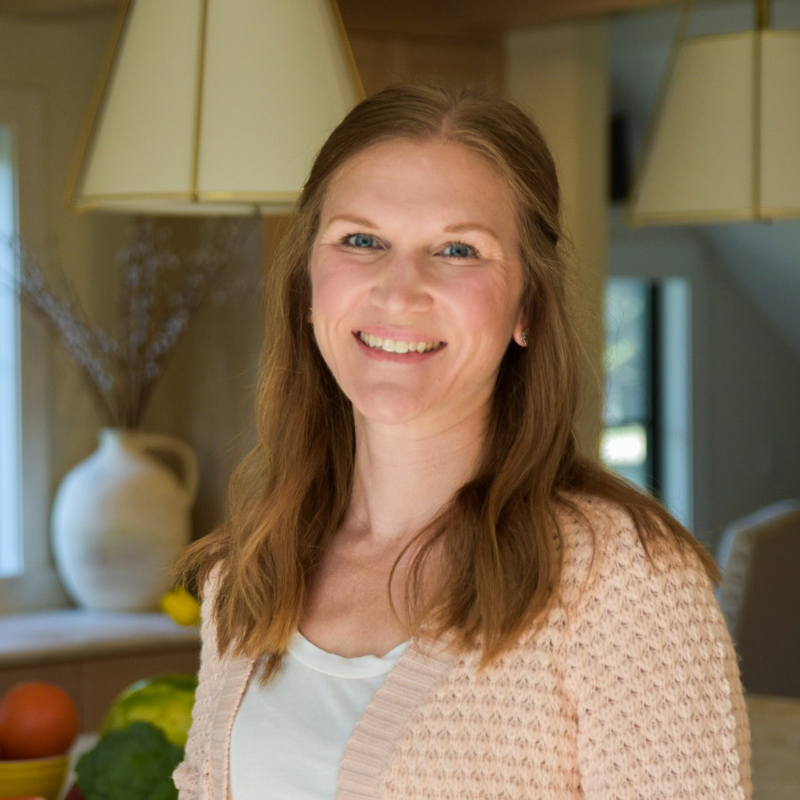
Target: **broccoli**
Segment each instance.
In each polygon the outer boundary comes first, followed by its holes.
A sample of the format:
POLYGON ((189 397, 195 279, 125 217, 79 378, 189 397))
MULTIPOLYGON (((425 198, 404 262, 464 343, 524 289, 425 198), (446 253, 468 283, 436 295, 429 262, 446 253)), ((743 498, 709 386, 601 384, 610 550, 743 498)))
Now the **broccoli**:
POLYGON ((161 729, 149 722, 135 722, 125 729, 111 731, 103 736, 94 748, 81 757, 76 766, 78 785, 89 800, 177 800, 177 790, 172 780, 172 773, 183 758, 184 750, 168 740, 161 729))

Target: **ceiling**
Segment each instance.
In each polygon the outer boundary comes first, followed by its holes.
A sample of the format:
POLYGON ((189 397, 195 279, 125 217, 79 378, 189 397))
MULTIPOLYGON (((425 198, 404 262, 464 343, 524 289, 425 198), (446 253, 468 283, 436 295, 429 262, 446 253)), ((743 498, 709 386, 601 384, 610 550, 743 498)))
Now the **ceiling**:
MULTIPOLYGON (((346 25, 352 29, 389 33, 469 35, 486 36, 511 27, 518 27, 605 15, 662 5, 675 4, 678 0, 494 0, 490 4, 483 0, 339 0, 339 6, 346 25)), ((0 14, 29 17, 54 18, 86 14, 106 13, 118 9, 122 0, 0 0, 0 14)))

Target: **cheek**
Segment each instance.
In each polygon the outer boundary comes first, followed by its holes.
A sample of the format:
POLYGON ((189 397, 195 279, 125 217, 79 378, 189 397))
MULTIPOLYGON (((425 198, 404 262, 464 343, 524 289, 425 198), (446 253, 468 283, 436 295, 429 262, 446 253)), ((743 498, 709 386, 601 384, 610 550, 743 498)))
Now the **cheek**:
POLYGON ((348 315, 356 314, 368 301, 371 286, 368 273, 362 265, 351 265, 344 259, 324 259, 312 269, 311 276, 312 303, 316 316, 324 319, 326 324, 332 326, 343 322, 348 315))
POLYGON ((335 277, 336 271, 326 261, 312 261, 310 270, 311 286, 311 300, 314 311, 314 319, 317 320, 328 317, 331 312, 335 310, 338 294, 335 290, 335 277))
POLYGON ((319 294, 318 286, 319 287, 321 273, 319 260, 316 256, 315 252, 312 248, 312 253, 308 263, 308 275, 311 291, 312 303, 315 301, 319 294))
POLYGON ((345 293, 342 289, 341 282, 335 280, 329 275, 319 275, 316 280, 312 280, 312 301, 314 323, 327 324, 333 323, 343 313, 344 307, 345 293))
POLYGON ((504 281, 495 282, 479 282, 463 293, 459 304, 462 317, 480 325, 484 330, 496 332, 498 337, 506 338, 511 335, 520 317, 521 302, 520 293, 515 284, 504 281))

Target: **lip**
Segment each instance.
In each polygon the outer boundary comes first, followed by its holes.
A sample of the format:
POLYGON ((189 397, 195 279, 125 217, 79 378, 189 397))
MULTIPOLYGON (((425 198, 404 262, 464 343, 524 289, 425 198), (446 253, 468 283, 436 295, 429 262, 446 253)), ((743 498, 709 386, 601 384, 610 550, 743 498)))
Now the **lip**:
POLYGON ((447 343, 428 336, 411 332, 401 332, 375 328, 362 328, 353 332, 353 336, 358 346, 365 355, 376 360, 409 364, 417 363, 431 358, 446 348, 447 343), (422 352, 397 353, 369 347, 360 337, 361 333, 401 342, 422 342, 439 341, 440 343, 437 348, 422 352))

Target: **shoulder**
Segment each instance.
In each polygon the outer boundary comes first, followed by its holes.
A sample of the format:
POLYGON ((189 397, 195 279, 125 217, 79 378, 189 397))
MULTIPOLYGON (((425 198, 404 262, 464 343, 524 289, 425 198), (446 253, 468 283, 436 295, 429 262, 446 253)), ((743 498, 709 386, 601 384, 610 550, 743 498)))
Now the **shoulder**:
POLYGON ((218 559, 208 570, 204 578, 200 587, 200 596, 203 604, 214 603, 224 574, 224 562, 218 559))
MULTIPOLYGON (((587 790, 631 777, 617 766, 632 757, 631 769, 644 770, 635 783, 641 789, 652 779, 660 794, 674 777, 674 764, 683 763, 686 790, 668 792, 671 797, 743 797, 750 780, 747 722, 735 653, 704 565, 696 550, 665 529, 663 536, 641 538, 630 515, 617 505, 592 498, 580 498, 564 514, 561 528, 564 551, 563 607, 566 611, 565 640, 565 682, 581 721, 579 743, 587 764, 584 777, 587 790), (708 794, 700 790, 701 786, 714 787, 708 794)), ((622 784, 618 796, 630 796, 622 784)))
POLYGON ((711 590, 711 583, 705 568, 694 547, 677 536, 653 515, 652 526, 660 535, 654 535, 640 531, 628 511, 616 502, 584 494, 572 494, 562 500, 557 514, 563 563, 561 582, 563 592, 575 602, 585 592, 614 592, 619 594, 676 591, 685 594, 698 593, 706 597, 711 590))
POLYGON ((217 562, 208 572, 199 588, 199 592, 201 604, 201 657, 205 663, 219 662, 220 653, 218 647, 217 616, 218 600, 224 575, 224 567, 222 562, 217 562))
POLYGON ((618 505, 601 499, 581 497, 571 504, 562 522, 563 564, 559 603, 569 617, 569 638, 582 670, 602 663, 601 652, 619 666, 630 659, 654 667, 672 649, 678 662, 696 652, 706 648, 729 640, 709 576, 697 552, 666 529, 660 537, 642 537, 630 515, 618 505), (596 652, 590 664, 582 659, 590 651, 596 652))

